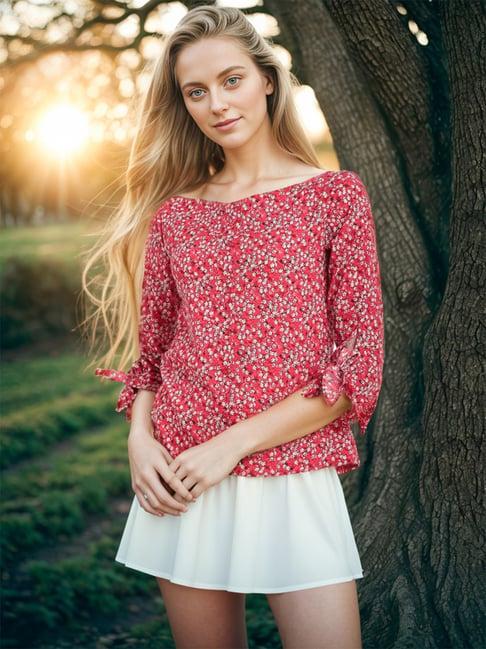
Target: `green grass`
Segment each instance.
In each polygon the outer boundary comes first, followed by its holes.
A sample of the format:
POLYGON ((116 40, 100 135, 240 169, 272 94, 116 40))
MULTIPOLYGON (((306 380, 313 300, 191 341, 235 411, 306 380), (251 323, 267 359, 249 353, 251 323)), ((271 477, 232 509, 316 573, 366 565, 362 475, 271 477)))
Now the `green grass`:
POLYGON ((109 513, 109 499, 116 496, 128 496, 129 475, 127 463, 126 441, 123 430, 118 425, 80 435, 62 452, 50 454, 49 460, 41 459, 30 463, 19 471, 10 471, 3 479, 3 498, 1 507, 2 525, 2 556, 9 562, 41 544, 45 545, 53 543, 60 539, 67 541, 85 527, 86 517, 92 514, 109 513))
MULTIPOLYGON (((93 648, 174 647, 166 612, 154 578, 121 565, 114 560, 132 498, 126 441, 128 426, 123 414, 113 411, 121 384, 105 382, 83 370, 87 359, 76 353, 59 353, 41 358, 30 358, 4 363, 0 401, 3 417, 1 429, 3 477, 0 512, 2 560, 2 646, 34 649, 93 648)), ((264 595, 248 595, 247 600, 247 624, 251 649, 281 647, 273 618, 264 595)))
POLYGON ((17 228, 3 228, 0 249, 0 269, 8 256, 17 256, 23 259, 41 259, 45 258, 56 259, 68 262, 78 258, 80 246, 91 245, 92 238, 85 236, 90 227, 81 222, 75 223, 67 223, 17 228))
POLYGON ((78 355, 69 354, 65 356, 56 356, 33 360, 24 360, 4 364, 2 376, 4 386, 0 399, 0 405, 3 416, 0 428, 0 442, 2 449, 0 465, 3 469, 14 463, 43 453, 49 446, 77 433, 107 423, 112 419, 117 393, 122 386, 118 383, 102 385, 99 377, 85 371, 86 359, 78 355))
POLYGON ((60 353, 59 355, 34 359, 24 359, 2 364, 2 389, 0 393, 0 408, 4 416, 9 413, 18 411, 19 407, 30 405, 40 404, 43 400, 62 397, 85 391, 95 392, 101 384, 99 379, 92 374, 82 371, 88 360, 76 354, 60 353))

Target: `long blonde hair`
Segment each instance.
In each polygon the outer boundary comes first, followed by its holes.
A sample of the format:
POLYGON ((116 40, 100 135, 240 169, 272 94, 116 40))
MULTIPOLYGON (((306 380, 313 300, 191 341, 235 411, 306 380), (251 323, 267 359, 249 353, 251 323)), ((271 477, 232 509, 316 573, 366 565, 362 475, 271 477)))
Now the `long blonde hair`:
POLYGON ((99 321, 102 319, 104 339, 108 337, 108 350, 98 359, 94 359, 90 365, 110 366, 118 350, 122 349, 118 370, 139 356, 138 330, 143 268, 143 251, 151 217, 160 205, 171 196, 202 185, 224 167, 224 148, 211 140, 199 129, 186 109, 175 75, 175 65, 178 53, 186 46, 203 38, 222 36, 232 38, 273 82, 274 92, 266 97, 273 136, 282 150, 305 163, 320 167, 319 161, 311 143, 301 125, 291 91, 300 84, 295 76, 281 64, 270 43, 258 33, 242 11, 236 8, 202 5, 189 10, 167 39, 161 54, 154 64, 149 83, 137 107, 135 132, 125 175, 126 191, 119 205, 105 224, 96 243, 85 255, 87 259, 82 274, 82 289, 96 308, 83 323, 91 322, 91 342, 95 342, 99 333, 99 321), (88 280, 89 271, 100 262, 107 269, 88 280), (99 297, 90 290, 90 284, 100 287, 99 297))

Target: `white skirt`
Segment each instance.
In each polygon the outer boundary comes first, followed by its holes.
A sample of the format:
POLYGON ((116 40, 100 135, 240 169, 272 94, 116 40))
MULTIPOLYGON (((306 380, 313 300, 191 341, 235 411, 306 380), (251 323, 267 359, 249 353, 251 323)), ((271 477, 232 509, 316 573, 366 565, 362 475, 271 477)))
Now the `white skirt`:
POLYGON ((196 501, 188 503, 188 510, 179 516, 168 514, 161 517, 146 512, 134 497, 115 559, 130 568, 180 584, 198 588, 217 589, 243 593, 279 593, 362 578, 363 572, 340 479, 334 466, 317 470, 278 476, 247 477, 230 475, 201 494, 196 501))

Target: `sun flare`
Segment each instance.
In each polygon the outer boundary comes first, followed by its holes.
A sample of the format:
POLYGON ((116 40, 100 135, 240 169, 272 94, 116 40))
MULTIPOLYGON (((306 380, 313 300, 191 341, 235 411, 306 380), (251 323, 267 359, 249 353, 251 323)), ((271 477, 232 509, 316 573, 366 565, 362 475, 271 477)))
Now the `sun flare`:
POLYGON ((61 157, 65 157, 73 154, 82 149, 88 137, 89 129, 89 121, 87 115, 73 105, 67 104, 60 104, 50 108, 44 113, 40 117, 36 128, 37 138, 40 144, 46 149, 55 155, 61 157))

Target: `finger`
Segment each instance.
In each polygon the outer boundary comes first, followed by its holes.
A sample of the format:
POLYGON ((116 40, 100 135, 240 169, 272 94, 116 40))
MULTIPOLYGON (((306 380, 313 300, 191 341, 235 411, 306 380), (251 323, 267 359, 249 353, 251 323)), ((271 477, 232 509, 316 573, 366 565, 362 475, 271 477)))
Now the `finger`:
POLYGON ((202 483, 195 483, 191 489, 191 492, 193 495, 195 501, 207 488, 204 487, 202 483))
MULTIPOLYGON (((197 483, 190 492, 194 494, 194 501, 192 502, 196 502, 199 496, 207 490, 208 489, 201 486, 201 483, 197 483)), ((180 496, 176 495, 178 496, 175 496, 176 499, 180 498, 180 496)))
POLYGON ((168 483, 170 487, 187 501, 192 502, 193 500, 193 496, 192 494, 185 485, 180 478, 171 472, 166 465, 159 465, 156 467, 158 471, 160 471, 166 483, 168 483))
MULTIPOLYGON (((171 496, 175 498, 177 493, 163 478, 160 474, 159 479, 161 483, 164 488, 171 496)), ((187 502, 187 499, 183 498, 179 496, 181 498, 179 502, 187 502)))
POLYGON ((175 500, 169 491, 162 486, 158 470, 165 470, 165 467, 157 469, 157 466, 153 466, 153 472, 146 479, 145 483, 154 497, 152 504, 155 508, 161 507, 168 508, 172 510, 175 509, 178 511, 186 511, 186 505, 175 500))
POLYGON ((158 483, 154 488, 154 493, 159 502, 159 505, 165 508, 168 508, 172 510, 175 509, 182 512, 187 510, 187 501, 181 502, 175 499, 170 492, 163 487, 159 480, 158 483))
POLYGON ((179 494, 172 489, 165 481, 161 476, 160 479, 162 485, 166 491, 180 503, 187 504, 188 501, 179 494))
POLYGON ((162 516, 164 512, 160 512, 151 505, 150 496, 145 492, 147 498, 145 498, 144 494, 141 489, 134 489, 140 506, 144 511, 153 515, 162 516))
POLYGON ((179 462, 178 458, 174 458, 169 464, 168 466, 169 470, 173 473, 175 473, 179 466, 179 462))
MULTIPOLYGON (((195 486, 197 485, 197 481, 195 479, 191 478, 188 476, 182 480, 182 484, 188 489, 192 496, 192 501, 196 500, 197 496, 195 493, 195 486)), ((183 500, 179 493, 174 494, 174 498, 180 502, 183 500)))
POLYGON ((176 509, 167 504, 164 500, 161 501, 149 486, 140 488, 140 492, 139 501, 145 510, 158 515, 165 514, 179 515, 183 512, 180 509, 176 509), (143 494, 147 495, 146 500, 143 494))
POLYGON ((171 496, 175 497, 175 493, 176 493, 166 482, 161 476, 160 479, 160 480, 163 487, 169 492, 171 496))

